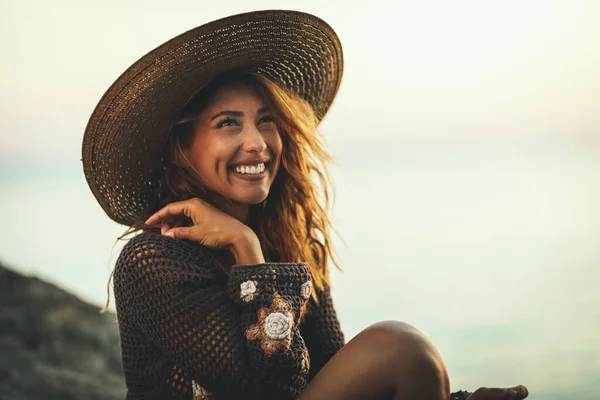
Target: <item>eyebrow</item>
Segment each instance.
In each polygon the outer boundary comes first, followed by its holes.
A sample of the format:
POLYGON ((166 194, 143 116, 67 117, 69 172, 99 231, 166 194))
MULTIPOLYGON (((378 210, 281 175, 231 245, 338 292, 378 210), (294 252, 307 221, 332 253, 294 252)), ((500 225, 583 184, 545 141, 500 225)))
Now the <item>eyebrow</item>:
MULTIPOLYGON (((210 120, 211 121, 219 117, 224 115, 235 116, 240 117, 244 115, 244 113, 240 111, 224 110, 212 116, 210 120)), ((260 114, 269 111, 269 107, 263 107, 258 110, 259 115, 260 114)))

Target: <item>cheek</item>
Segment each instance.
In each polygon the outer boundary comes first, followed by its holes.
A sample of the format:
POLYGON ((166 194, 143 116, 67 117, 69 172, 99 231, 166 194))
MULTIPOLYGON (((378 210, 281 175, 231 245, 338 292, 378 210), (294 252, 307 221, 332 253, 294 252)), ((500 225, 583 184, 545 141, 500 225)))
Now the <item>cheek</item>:
POLYGON ((274 157, 278 160, 280 159, 282 152, 282 148, 283 146, 281 137, 279 133, 276 133, 271 137, 269 143, 268 141, 268 145, 272 152, 273 156, 274 157))
POLYGON ((283 148, 283 144, 281 138, 279 134, 278 134, 273 138, 272 147, 271 145, 273 159, 274 158, 276 160, 275 164, 275 168, 274 170, 275 176, 278 174, 281 167, 281 159, 283 148))
POLYGON ((229 155, 230 154, 229 147, 226 143, 221 140, 198 140, 194 146, 194 152, 198 166, 205 172, 213 171, 217 168, 221 168, 222 166, 227 164, 229 155))
POLYGON ((192 151, 193 161, 191 160, 200 174, 204 174, 206 170, 208 159, 207 155, 210 154, 207 150, 209 150, 205 144, 201 141, 195 141, 192 151))

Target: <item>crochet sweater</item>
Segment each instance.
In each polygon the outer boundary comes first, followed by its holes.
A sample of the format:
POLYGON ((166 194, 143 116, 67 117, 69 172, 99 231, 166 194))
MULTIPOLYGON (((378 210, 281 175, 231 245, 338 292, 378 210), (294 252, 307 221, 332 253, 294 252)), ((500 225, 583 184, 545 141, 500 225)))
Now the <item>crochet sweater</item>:
POLYGON ((114 270, 114 289, 121 341, 122 359, 129 399, 295 399, 315 375, 345 343, 328 289, 317 292, 318 304, 311 297, 312 286, 309 270, 305 263, 267 262, 263 264, 235 266, 228 276, 212 256, 209 249, 193 241, 169 238, 153 231, 146 231, 128 241, 121 252, 114 270), (301 320, 300 316, 309 301, 311 311, 301 320))

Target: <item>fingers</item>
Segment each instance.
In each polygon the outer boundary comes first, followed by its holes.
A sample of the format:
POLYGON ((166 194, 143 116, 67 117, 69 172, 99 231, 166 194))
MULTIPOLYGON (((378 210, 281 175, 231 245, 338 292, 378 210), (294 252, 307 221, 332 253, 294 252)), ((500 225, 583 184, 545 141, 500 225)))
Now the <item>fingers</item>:
POLYGON ((196 198, 182 201, 170 203, 155 213, 146 220, 145 223, 148 226, 156 225, 161 221, 173 216, 184 216, 188 218, 193 219, 196 208, 201 201, 196 198))
POLYGON ((518 394, 518 398, 524 399, 524 398, 528 397, 528 389, 523 385, 519 385, 514 388, 517 390, 518 394))
MULTIPOLYGON (((186 205, 181 202, 177 202, 175 203, 171 203, 167 205, 155 213, 150 217, 146 220, 145 225, 154 225, 163 220, 164 220, 170 216, 185 215, 187 214, 184 212, 186 205)), ((186 213, 189 214, 189 209, 186 213)))
POLYGON ((164 235, 172 238, 179 239, 191 239, 190 236, 190 228, 188 227, 176 227, 178 228, 173 228, 165 232, 164 235))
POLYGON ((474 392, 467 400, 503 400, 508 397, 513 393, 507 393, 505 389, 499 388, 493 388, 481 387, 474 392))
POLYGON ((163 235, 168 231, 173 228, 174 225, 166 221, 163 221, 161 225, 161 234, 163 235))
POLYGON ((526 398, 528 395, 528 391, 526 387, 522 385, 517 386, 508 388, 489 388, 483 387, 475 391, 468 399, 471 400, 518 400, 526 398))

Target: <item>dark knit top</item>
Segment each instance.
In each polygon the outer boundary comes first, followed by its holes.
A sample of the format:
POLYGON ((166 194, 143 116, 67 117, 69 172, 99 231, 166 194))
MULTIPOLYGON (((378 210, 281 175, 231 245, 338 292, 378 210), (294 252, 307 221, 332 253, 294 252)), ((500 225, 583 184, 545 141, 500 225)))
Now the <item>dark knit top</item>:
POLYGON ((345 343, 328 288, 317 293, 318 303, 311 298, 312 285, 309 270, 305 263, 267 262, 263 264, 234 266, 228 276, 212 256, 209 249, 193 241, 170 238, 148 230, 128 241, 120 253, 114 272, 114 289, 121 340, 123 364, 128 392, 127 399, 295 399, 315 375, 345 343), (309 312, 303 319, 299 317, 309 301, 309 312))

